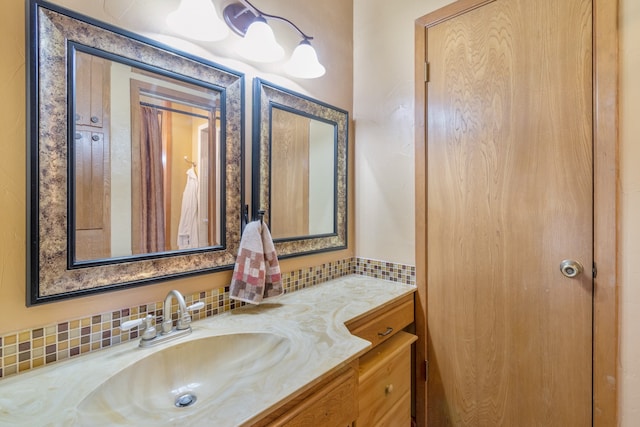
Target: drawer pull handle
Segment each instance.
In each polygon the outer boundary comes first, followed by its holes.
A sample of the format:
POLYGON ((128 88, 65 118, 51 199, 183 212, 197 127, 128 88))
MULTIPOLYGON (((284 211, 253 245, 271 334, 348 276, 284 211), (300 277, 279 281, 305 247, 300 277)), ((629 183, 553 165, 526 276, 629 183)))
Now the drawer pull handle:
POLYGON ((377 336, 384 337, 392 333, 393 332, 393 328, 388 326, 385 332, 379 332, 377 336))
POLYGON ((393 384, 387 384, 385 388, 385 394, 388 395, 392 393, 394 389, 393 384))

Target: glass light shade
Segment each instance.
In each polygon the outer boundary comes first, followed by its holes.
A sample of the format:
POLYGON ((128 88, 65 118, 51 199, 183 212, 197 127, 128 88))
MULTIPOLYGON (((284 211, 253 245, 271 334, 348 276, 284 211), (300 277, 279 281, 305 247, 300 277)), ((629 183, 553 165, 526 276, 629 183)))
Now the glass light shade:
POLYGON ((219 17, 211 0, 181 0, 180 6, 175 11, 170 13, 167 17, 167 23, 172 30, 181 35, 191 39, 205 41, 215 41, 223 39, 227 36, 229 31, 227 26, 219 17))
POLYGON ((308 40, 303 40, 295 49, 289 61, 285 64, 284 68, 286 73, 294 77, 311 79, 319 77, 325 74, 326 70, 324 66, 319 61, 315 50, 311 45, 308 40))
POLYGON ((280 59, 284 56, 284 49, 277 42, 272 30, 263 17, 258 17, 248 28, 244 37, 239 43, 237 49, 238 54, 247 59, 257 62, 274 62, 280 59))

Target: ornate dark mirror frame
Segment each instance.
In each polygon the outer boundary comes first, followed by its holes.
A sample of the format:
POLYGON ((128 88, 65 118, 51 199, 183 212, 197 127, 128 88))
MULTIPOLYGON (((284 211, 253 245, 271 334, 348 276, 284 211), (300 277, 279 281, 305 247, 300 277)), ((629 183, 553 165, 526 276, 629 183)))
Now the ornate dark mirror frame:
POLYGON ((254 219, 259 217, 259 211, 264 211, 264 220, 270 226, 271 186, 271 151, 272 109, 276 108, 311 118, 335 126, 334 201, 334 227, 331 233, 278 239, 274 235, 274 243, 279 257, 284 258, 343 249, 347 248, 347 197, 348 112, 298 93, 273 84, 255 77, 253 85, 253 98, 252 195, 252 209, 254 219))
POLYGON ((28 227, 27 305, 37 304, 101 292, 231 268, 234 262, 240 238, 243 200, 243 143, 244 75, 196 57, 176 51, 151 40, 40 0, 31 0, 29 7, 28 36, 28 83, 27 92, 29 121, 28 130, 28 187, 27 207, 28 227), (69 251, 69 162, 71 145, 68 100, 71 87, 68 68, 71 43, 81 45, 140 63, 159 73, 189 82, 199 82, 206 87, 215 87, 221 95, 223 159, 221 163, 223 190, 222 196, 221 245, 190 250, 174 251, 99 260, 86 265, 70 262, 69 251))

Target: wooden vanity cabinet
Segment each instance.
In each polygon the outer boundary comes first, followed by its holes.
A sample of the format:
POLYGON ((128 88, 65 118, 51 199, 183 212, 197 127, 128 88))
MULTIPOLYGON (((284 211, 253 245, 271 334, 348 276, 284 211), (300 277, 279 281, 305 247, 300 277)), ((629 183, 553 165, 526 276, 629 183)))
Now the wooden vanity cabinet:
POLYGON ((414 322, 414 310, 413 293, 399 300, 347 323, 347 325, 352 333, 373 343, 373 348, 359 359, 358 396, 359 415, 355 427, 390 427, 411 426, 412 389, 411 385, 412 371, 411 357, 412 353, 412 343, 418 340, 416 336, 402 330, 414 322))
POLYGON ((402 330, 414 322, 414 295, 410 294, 345 323, 351 333, 373 343, 373 348, 351 364, 326 378, 256 422, 251 423, 251 427, 340 427, 344 426, 367 427, 409 427, 411 423, 412 389, 411 383, 412 373, 412 344, 418 337, 402 330))
POLYGON ((323 426, 332 427, 353 426, 358 414, 358 379, 357 364, 354 363, 343 369, 299 396, 293 399, 287 404, 251 426, 255 427, 296 427, 323 426))

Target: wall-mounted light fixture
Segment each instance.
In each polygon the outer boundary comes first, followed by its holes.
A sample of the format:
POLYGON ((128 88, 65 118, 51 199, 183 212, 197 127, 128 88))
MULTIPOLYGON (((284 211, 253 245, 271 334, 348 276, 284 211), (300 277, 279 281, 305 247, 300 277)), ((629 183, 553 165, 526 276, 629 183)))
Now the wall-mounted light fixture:
POLYGON ((191 39, 206 41, 216 41, 225 38, 229 32, 227 27, 220 18, 211 0, 181 0, 179 7, 167 16, 167 23, 172 30, 191 39))
POLYGON ((295 29, 301 35, 302 40, 285 65, 285 72, 292 76, 300 78, 316 78, 325 74, 325 68, 319 61, 315 50, 311 45, 310 40, 314 39, 303 32, 294 23, 287 19, 279 16, 267 14, 258 9, 246 0, 241 0, 241 2, 228 4, 223 11, 224 20, 231 29, 243 38, 238 47, 238 53, 247 59, 258 62, 274 62, 284 57, 284 49, 277 42, 271 28, 267 23, 267 19, 275 19, 285 22, 295 29))

